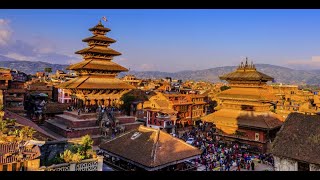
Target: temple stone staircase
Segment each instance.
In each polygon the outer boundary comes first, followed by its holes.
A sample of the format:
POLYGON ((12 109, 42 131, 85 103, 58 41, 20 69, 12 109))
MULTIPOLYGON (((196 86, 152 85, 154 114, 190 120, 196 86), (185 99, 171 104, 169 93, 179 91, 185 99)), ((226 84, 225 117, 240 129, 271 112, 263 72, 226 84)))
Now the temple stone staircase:
POLYGON ((49 119, 45 121, 44 126, 47 129, 67 139, 78 138, 88 134, 94 141, 94 145, 96 145, 100 143, 101 138, 99 125, 95 123, 97 123, 97 117, 96 113, 81 113, 80 115, 75 111, 65 111, 64 113, 60 115, 56 115, 53 119, 49 119))

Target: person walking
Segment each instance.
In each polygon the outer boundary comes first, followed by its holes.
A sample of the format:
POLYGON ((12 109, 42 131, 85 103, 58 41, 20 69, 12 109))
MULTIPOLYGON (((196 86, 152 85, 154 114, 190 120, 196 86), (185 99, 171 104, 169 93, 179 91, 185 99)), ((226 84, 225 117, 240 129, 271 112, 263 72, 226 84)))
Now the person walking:
POLYGON ((251 161, 251 167, 252 171, 254 171, 255 165, 253 161, 251 161))
POLYGON ((249 172, 250 168, 250 163, 246 163, 246 166, 248 167, 246 167, 249 172))
POLYGON ((238 163, 237 161, 237 171, 240 171, 241 170, 240 165, 239 161, 238 163))

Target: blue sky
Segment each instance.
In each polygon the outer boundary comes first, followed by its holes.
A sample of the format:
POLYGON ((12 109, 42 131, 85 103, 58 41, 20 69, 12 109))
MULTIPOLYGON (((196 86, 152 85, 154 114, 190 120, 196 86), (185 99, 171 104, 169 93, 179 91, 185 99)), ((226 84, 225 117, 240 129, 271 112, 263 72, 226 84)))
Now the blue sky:
POLYGON ((87 29, 96 25, 102 16, 106 16, 108 21, 103 24, 112 30, 106 35, 118 41, 110 46, 123 54, 115 58, 115 62, 133 70, 141 71, 146 70, 154 70, 172 72, 183 70, 198 70, 221 66, 238 65, 246 56, 255 63, 264 63, 278 65, 300 69, 320 69, 320 10, 248 10, 244 9, 232 10, 220 10, 216 9, 208 10, 181 10, 162 10, 158 9, 152 10, 143 9, 125 10, 92 9, 88 10, 56 10, 52 9, 42 10, 9 10, 1 9, 0 14, 0 55, 21 60, 38 60, 56 63, 70 64, 82 60, 80 56, 73 53, 87 46, 81 40, 92 35, 87 29))

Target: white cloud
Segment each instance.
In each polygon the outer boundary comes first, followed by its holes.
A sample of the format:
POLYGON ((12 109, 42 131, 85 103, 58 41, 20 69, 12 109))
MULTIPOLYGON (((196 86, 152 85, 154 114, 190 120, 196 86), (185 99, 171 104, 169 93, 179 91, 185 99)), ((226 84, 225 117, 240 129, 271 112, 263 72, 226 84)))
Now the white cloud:
POLYGON ((28 43, 34 47, 34 52, 37 53, 41 54, 54 53, 57 51, 56 46, 56 45, 53 40, 39 36, 34 36, 32 40, 28 43))
POLYGON ((42 54, 49 53, 55 52, 53 51, 56 50, 52 47, 37 47, 36 49, 35 47, 35 52, 38 53, 42 54))
POLYGON ((12 31, 10 30, 9 21, 4 19, 0 19, 0 46, 3 46, 8 44, 11 37, 12 31))
POLYGON ((17 53, 9 53, 5 55, 3 55, 9 58, 12 58, 17 60, 26 61, 30 61, 35 60, 35 57, 27 56, 22 55, 17 53))
POLYGON ((8 25, 9 21, 10 20, 0 19, 0 26, 3 25, 8 25))
POLYGON ((23 39, 17 39, 14 41, 11 40, 13 30, 12 32, 9 20, 0 18, 0 55, 10 58, 18 60, 35 61, 40 61, 59 64, 65 64, 77 62, 81 60, 81 56, 73 54, 73 52, 67 53, 69 52, 62 53, 58 52, 61 48, 59 44, 55 41, 57 40, 39 36, 35 36, 31 39, 27 41, 23 39))

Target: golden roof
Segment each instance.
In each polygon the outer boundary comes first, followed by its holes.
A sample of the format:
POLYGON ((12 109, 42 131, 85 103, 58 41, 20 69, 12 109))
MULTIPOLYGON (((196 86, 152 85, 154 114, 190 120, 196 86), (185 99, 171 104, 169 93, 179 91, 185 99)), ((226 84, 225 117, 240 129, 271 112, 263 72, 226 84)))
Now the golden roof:
POLYGON ((267 75, 256 70, 255 65, 254 67, 253 62, 250 66, 247 61, 247 59, 245 64, 242 63, 242 62, 236 70, 236 71, 223 75, 219 77, 221 80, 225 80, 229 81, 229 80, 233 81, 237 81, 241 80, 246 81, 264 81, 264 82, 268 81, 272 81, 275 79, 267 75))
POLYGON ((227 99, 252 100, 273 101, 279 100, 278 99, 274 94, 270 93, 267 89, 259 88, 232 88, 227 90, 226 90, 217 95, 217 97, 223 99, 227 99))
POLYGON ((204 98, 207 97, 203 94, 187 94, 192 98, 204 98))
POLYGON ((154 100, 154 101, 159 107, 163 108, 167 108, 169 105, 168 101, 166 100, 154 100))
POLYGON ((12 76, 10 75, 0 75, 0 80, 12 80, 12 76))
POLYGON ((83 76, 78 76, 78 77, 58 85, 57 87, 59 88, 72 89, 135 89, 135 87, 121 80, 116 78, 112 78, 107 76, 103 77, 104 76, 98 76, 90 75, 92 76, 85 75, 83 76))
MULTIPOLYGON (((121 89, 121 90, 128 89, 135 89, 135 87, 119 79, 115 78, 116 73, 129 70, 111 61, 110 57, 117 56, 122 54, 108 47, 108 44, 100 44, 94 41, 93 44, 87 43, 91 46, 75 52, 77 54, 93 53, 92 58, 85 57, 86 59, 81 62, 71 65, 66 69, 75 70, 79 73, 79 76, 73 79, 56 86, 56 87, 66 89, 121 89), (80 70, 92 70, 88 74, 84 71, 80 70), (105 55, 109 57, 104 57, 100 55, 105 55), (104 72, 108 71, 112 73, 104 72)), ((100 20, 99 24, 94 27, 89 29, 94 35, 94 36, 84 39, 85 42, 92 40, 103 41, 114 42, 116 41, 105 36, 105 32, 110 31, 110 29, 104 27, 100 20)))
POLYGON ((177 113, 179 112, 172 109, 166 108, 157 108, 147 107, 145 108, 144 109, 144 110, 148 110, 156 112, 167 113, 168 114, 177 113))
POLYGON ((9 68, 4 67, 0 67, 0 71, 1 73, 5 72, 6 73, 10 73, 11 71, 11 69, 9 68))
POLYGON ((276 128, 281 126, 284 120, 285 119, 281 116, 270 111, 266 112, 247 111, 239 110, 226 109, 222 109, 201 118, 204 121, 208 122, 212 122, 216 124, 220 124, 222 123, 231 125, 231 124, 242 127, 252 127, 266 129, 271 129, 276 128))
POLYGON ((86 38, 81 41, 86 42, 87 42, 91 40, 95 40, 107 42, 112 43, 116 42, 117 41, 113 39, 105 36, 103 35, 94 35, 94 36, 87 38, 86 38))
POLYGON ((99 23, 95 26, 94 27, 89 29, 89 31, 95 31, 96 30, 104 32, 108 32, 111 30, 108 28, 104 27, 102 23, 101 22, 100 20, 99 23))
POLYGON ((12 80, 11 70, 7 68, 1 67, 0 68, 0 80, 12 80))
POLYGON ((66 68, 69 70, 89 69, 98 70, 115 71, 119 72, 128 71, 128 69, 123 67, 120 65, 111 61, 103 60, 92 59, 88 59, 72 65, 66 68))
POLYGON ((114 50, 108 47, 102 46, 91 46, 93 47, 88 47, 83 49, 76 52, 75 52, 76 54, 93 53, 97 53, 101 54, 110 55, 116 56, 121 55, 121 53, 114 50))
POLYGON ((318 95, 314 95, 314 103, 316 104, 320 104, 320 96, 318 95))

